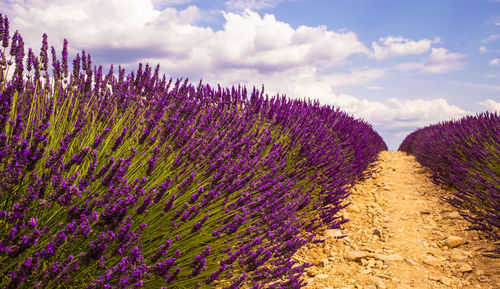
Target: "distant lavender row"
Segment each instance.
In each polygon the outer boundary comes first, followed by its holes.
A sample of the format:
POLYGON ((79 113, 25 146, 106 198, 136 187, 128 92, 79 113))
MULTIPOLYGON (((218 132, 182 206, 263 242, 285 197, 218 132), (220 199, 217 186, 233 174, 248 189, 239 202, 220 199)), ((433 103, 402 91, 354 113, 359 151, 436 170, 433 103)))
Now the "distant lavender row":
POLYGON ((435 183, 453 187, 457 192, 454 198, 448 200, 458 208, 465 219, 473 224, 469 228, 487 232, 495 239, 500 240, 500 117, 497 112, 493 113, 486 112, 473 116, 468 116, 456 121, 445 122, 419 129, 407 136, 398 149, 407 152, 415 156, 418 161, 432 171, 432 177, 435 183))
POLYGON ((1 69, 0 78, 0 269, 0 287, 5 288, 138 288, 192 288, 203 287, 300 288, 304 283, 301 277, 308 264, 298 264, 290 258, 305 242, 318 242, 312 231, 320 226, 339 227, 344 221, 336 215, 343 207, 350 186, 367 175, 380 150, 386 149, 385 143, 369 124, 317 102, 290 99, 280 96, 270 97, 255 89, 249 92, 244 87, 214 88, 201 83, 195 87, 186 81, 159 78, 159 65, 153 70, 148 64, 127 75, 120 66, 116 78, 112 65, 105 76, 101 66, 92 68, 91 56, 83 51, 73 61, 73 70, 69 72, 66 39, 60 60, 52 46, 52 76, 48 71, 49 62, 47 37, 44 33, 39 57, 29 48, 25 64, 24 44, 20 34, 9 35, 8 18, 0 16, 1 69), (13 63, 16 67, 11 79, 6 76, 13 63))

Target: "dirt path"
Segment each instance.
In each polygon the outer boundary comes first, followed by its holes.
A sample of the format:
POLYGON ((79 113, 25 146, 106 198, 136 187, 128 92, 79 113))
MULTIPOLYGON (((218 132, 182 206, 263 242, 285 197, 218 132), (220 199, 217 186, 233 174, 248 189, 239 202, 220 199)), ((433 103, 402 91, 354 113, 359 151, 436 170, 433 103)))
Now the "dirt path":
POLYGON ((465 230, 468 225, 451 205, 440 200, 439 196, 452 193, 435 185, 427 178, 428 172, 417 163, 413 157, 401 152, 382 152, 377 168, 380 172, 356 186, 350 198, 351 204, 346 210, 343 216, 351 219, 342 230, 328 230, 321 232, 327 240, 324 244, 310 244, 300 250, 294 257, 298 261, 317 264, 309 269, 306 280, 309 284, 305 288, 331 289, 336 288, 378 289, 391 288, 500 288, 500 259, 486 257, 481 254, 485 249, 490 249, 492 240, 479 233, 465 230), (348 236, 343 239, 333 238, 343 234, 348 236))

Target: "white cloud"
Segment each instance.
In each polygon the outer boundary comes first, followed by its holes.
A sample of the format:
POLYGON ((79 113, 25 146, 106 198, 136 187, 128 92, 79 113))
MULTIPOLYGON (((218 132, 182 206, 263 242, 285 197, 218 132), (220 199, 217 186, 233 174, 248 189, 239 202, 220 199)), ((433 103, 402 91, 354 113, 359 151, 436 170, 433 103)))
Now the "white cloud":
POLYGON ((500 59, 498 58, 494 58, 496 59, 492 59, 489 63, 490 66, 496 66, 500 64, 500 59))
POLYGON ((199 8, 195 6, 190 6, 183 10, 178 10, 174 8, 166 8, 160 12, 157 18, 150 22, 145 25, 153 25, 154 29, 169 28, 174 25, 180 25, 179 29, 184 26, 188 26, 200 18, 200 13, 199 8))
POLYGON ((421 72, 430 73, 444 73, 449 72, 453 70, 457 70, 461 69, 464 65, 459 61, 466 56, 465 54, 455 53, 450 53, 447 49, 443 48, 432 48, 431 53, 424 63, 413 62, 400 64, 395 67, 403 71, 407 71, 416 70, 421 72))
POLYGON ((410 40, 402 37, 394 37, 391 36, 379 39, 382 45, 380 45, 376 42, 372 42, 373 53, 372 57, 378 60, 384 59, 392 57, 405 55, 416 54, 422 54, 426 52, 430 49, 432 43, 436 43, 440 41, 438 37, 434 40, 424 39, 417 41, 410 40))
POLYGON ((276 7, 280 3, 289 1, 291 0, 229 0, 225 2, 226 7, 230 10, 243 10, 248 9, 255 10, 259 10, 263 9, 276 7))
POLYGON ((380 90, 384 89, 383 87, 374 85, 370 85, 372 86, 367 86, 364 88, 371 90, 380 90))
POLYGON ((74 54, 82 49, 92 52, 93 60, 100 59, 116 64, 116 59, 120 60, 123 67, 129 65, 133 67, 146 56, 159 61, 163 59, 169 60, 175 63, 183 63, 197 50, 200 43, 205 44, 209 39, 214 37, 213 29, 197 26, 193 24, 199 18, 199 9, 195 6, 191 6, 183 10, 178 10, 174 8, 166 8, 161 11, 154 9, 151 0, 112 0, 106 1, 92 0, 82 1, 70 0, 59 3, 47 0, 33 3, 24 6, 18 5, 14 8, 16 13, 11 19, 24 38, 26 45, 34 48, 41 47, 41 35, 45 32, 49 35, 49 45, 62 46, 62 39, 67 38, 69 42, 70 53, 74 54))
MULTIPOLYGON (((330 85, 334 87, 348 85, 353 85, 367 83, 380 78, 386 75, 387 69, 379 68, 361 68, 352 70, 351 73, 337 73, 325 75, 321 77, 322 81, 326 81, 330 85)), ((372 88, 373 89, 380 89, 378 88, 372 88)))
POLYGON ((429 124, 460 117, 467 115, 469 112, 455 105, 451 105, 445 99, 441 98, 426 100, 421 99, 407 100, 400 100, 393 98, 387 100, 396 108, 393 113, 395 114, 393 122, 387 125, 390 127, 399 127, 407 125, 413 125, 417 127, 421 127, 429 124))
POLYGON ((254 69, 264 74, 276 71, 284 71, 300 67, 304 68, 320 66, 327 67, 342 64, 349 56, 359 53, 367 53, 367 49, 357 38, 353 32, 339 33, 327 30, 324 26, 317 27, 299 26, 296 30, 286 23, 277 21, 273 15, 266 14, 263 18, 248 9, 243 14, 223 13, 226 20, 224 30, 215 32, 214 46, 210 48, 211 57, 215 60, 214 64, 218 69, 227 68, 254 69))
POLYGON ((488 110, 493 112, 494 111, 500 111, 500 102, 497 102, 493 100, 489 99, 487 99, 487 100, 479 102, 479 104, 486 108, 488 110))
POLYGON ((16 23, 25 39, 25 43, 40 43, 42 32, 48 32, 49 40, 68 37, 70 48, 83 48, 94 51, 93 56, 104 58, 127 54, 131 64, 145 59, 140 56, 148 55, 150 60, 158 60, 172 71, 182 73, 196 70, 199 74, 216 69, 256 69, 261 73, 304 67, 316 66, 327 67, 344 63, 349 56, 359 53, 368 53, 368 49, 358 40, 356 34, 352 32, 341 33, 329 30, 324 26, 316 27, 301 26, 295 29, 286 23, 277 21, 273 15, 262 16, 250 10, 240 13, 223 13, 225 20, 224 29, 214 32, 211 28, 201 27, 194 24, 199 17, 199 10, 195 5, 182 10, 170 7, 162 10, 155 10, 150 0, 111 0, 104 2, 96 0, 81 1, 71 0, 58 5, 50 1, 42 2, 25 7, 20 6, 16 8, 16 23))
POLYGON ((479 48, 479 50, 482 54, 487 52, 488 49, 486 47, 482 46, 479 48))
MULTIPOLYGON (((456 81, 452 81, 447 83, 459 86, 470 87, 476 89, 488 91, 500 91, 500 85, 489 84, 483 83, 463 82, 463 81, 458 82, 456 81)), ((490 75, 486 77, 489 78, 496 78, 500 76, 496 75, 490 75)))
POLYGON ((164 6, 170 6, 181 5, 191 3, 197 1, 195 0, 152 0, 152 2, 155 7, 164 6))
POLYGON ((500 39, 500 34, 496 33, 498 34, 493 34, 488 37, 488 38, 482 41, 485 43, 487 43, 497 41, 495 40, 500 39))

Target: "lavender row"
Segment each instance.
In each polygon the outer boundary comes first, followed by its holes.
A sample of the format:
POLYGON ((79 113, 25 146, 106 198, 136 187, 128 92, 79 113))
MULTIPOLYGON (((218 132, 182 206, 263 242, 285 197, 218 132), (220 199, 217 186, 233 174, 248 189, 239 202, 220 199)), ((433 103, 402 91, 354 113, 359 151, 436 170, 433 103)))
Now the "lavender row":
POLYGON ((159 64, 154 69, 147 64, 128 74, 120 66, 115 77, 113 65, 105 75, 102 66, 92 66, 91 56, 83 50, 72 62, 73 70, 69 69, 66 39, 60 60, 53 46, 50 63, 47 35, 43 35, 42 47, 38 57, 31 48, 25 53, 22 37, 17 31, 10 37, 8 19, 0 15, 0 42, 3 46, 0 56, 0 264, 0 288, 45 288, 68 287, 103 288, 195 288, 199 287, 236 288, 299 288, 305 284, 301 277, 310 264, 298 264, 290 258, 306 242, 321 242, 312 232, 321 225, 336 229, 347 220, 337 217, 353 183, 369 175, 372 162, 386 145, 370 125, 333 108, 308 100, 295 100, 280 96, 271 97, 256 89, 249 91, 244 87, 222 88, 159 77, 159 64))
POLYGON ((472 116, 468 116, 456 121, 444 122, 419 129, 407 136, 398 149, 413 154, 422 165, 431 169, 432 178, 435 183, 452 187, 456 192, 455 196, 447 200, 458 209, 462 216, 471 223, 470 229, 485 231, 496 240, 500 240, 500 117, 497 112, 493 113, 487 112, 472 116))

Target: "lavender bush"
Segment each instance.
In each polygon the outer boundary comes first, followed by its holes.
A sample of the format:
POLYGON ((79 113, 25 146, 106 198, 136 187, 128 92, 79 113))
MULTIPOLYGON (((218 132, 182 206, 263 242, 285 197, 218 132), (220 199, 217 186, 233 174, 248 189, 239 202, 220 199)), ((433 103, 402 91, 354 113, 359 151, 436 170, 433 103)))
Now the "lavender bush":
POLYGON ((29 48, 26 58, 22 36, 16 32, 11 38, 7 17, 0 16, 0 39, 4 49, 1 53, 0 138, 0 287, 5 288, 188 288, 207 287, 230 288, 299 288, 305 283, 300 277, 310 264, 298 264, 290 258, 305 242, 321 242, 312 232, 321 225, 337 229, 344 221, 336 214, 346 205, 343 201, 354 183, 368 176, 379 151, 386 149, 385 143, 369 124, 315 101, 294 100, 281 96, 270 97, 255 89, 248 91, 245 87, 213 88, 206 84, 191 85, 187 80, 172 81, 159 76, 159 65, 154 70, 147 64, 128 74, 119 66, 117 78, 111 66, 105 75, 101 66, 92 68, 91 56, 84 51, 76 55, 71 72, 68 67, 67 43, 65 39, 61 59, 51 47, 52 75, 49 74, 49 47, 45 33, 39 57, 29 48), (14 63, 15 70, 9 80, 8 73, 14 63))
MULTIPOLYGON (((485 231, 495 239, 500 240, 500 117, 497 112, 493 113, 487 112, 472 116, 468 116, 456 121, 444 122, 419 129, 407 136, 398 149, 413 154, 422 165, 428 167, 432 173, 432 178, 435 183, 452 187, 456 192, 455 197, 447 199, 459 210, 462 216, 471 223, 470 229, 485 231)), ((496 249, 497 253, 500 253, 500 249, 496 249)))

